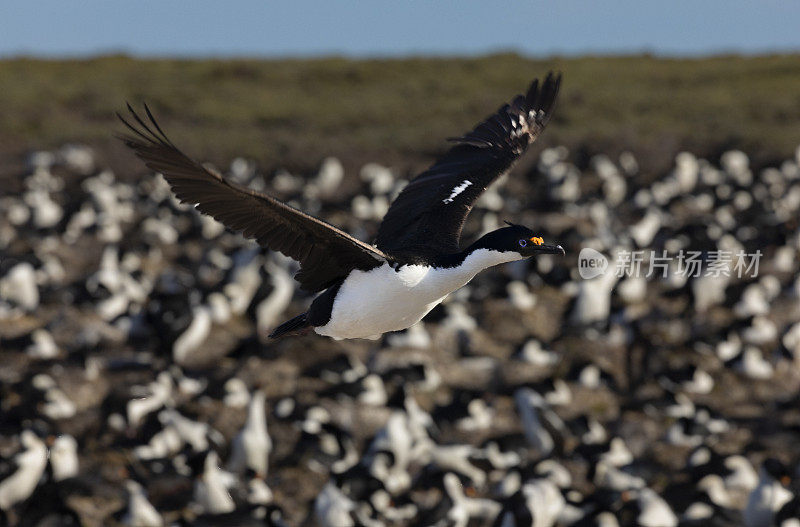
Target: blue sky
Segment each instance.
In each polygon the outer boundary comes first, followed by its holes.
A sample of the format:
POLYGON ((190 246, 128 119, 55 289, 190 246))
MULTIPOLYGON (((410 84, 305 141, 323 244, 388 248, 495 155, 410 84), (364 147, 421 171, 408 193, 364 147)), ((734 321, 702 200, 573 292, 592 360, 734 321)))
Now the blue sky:
POLYGON ((363 0, 356 3, 332 0, 242 1, 110 0, 28 0, 5 2, 0 12, 0 56, 30 55, 43 56, 81 56, 117 52, 141 56, 310 56, 340 54, 349 56, 468 55, 500 51, 515 51, 529 55, 650 52, 665 55, 697 55, 728 52, 757 53, 780 51, 800 51, 800 2, 793 0, 658 0, 560 0, 540 1, 406 0, 363 0))

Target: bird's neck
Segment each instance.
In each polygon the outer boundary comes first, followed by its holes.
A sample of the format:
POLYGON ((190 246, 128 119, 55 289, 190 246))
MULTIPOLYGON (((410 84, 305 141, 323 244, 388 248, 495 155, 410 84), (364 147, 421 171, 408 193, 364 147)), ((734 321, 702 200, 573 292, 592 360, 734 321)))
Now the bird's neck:
POLYGON ((461 252, 444 256, 434 263, 434 267, 452 268, 468 274, 474 275, 483 270, 496 265, 522 259, 521 254, 511 251, 507 252, 503 252, 493 249, 471 246, 461 252))

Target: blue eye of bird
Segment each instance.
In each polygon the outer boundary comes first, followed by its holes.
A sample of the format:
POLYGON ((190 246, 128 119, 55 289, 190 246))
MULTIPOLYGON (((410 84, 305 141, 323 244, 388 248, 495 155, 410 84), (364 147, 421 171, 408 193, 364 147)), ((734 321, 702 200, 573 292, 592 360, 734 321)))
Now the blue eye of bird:
POLYGON ((522 247, 526 247, 527 243, 527 240, 524 239, 520 239, 519 241, 519 245, 522 247))

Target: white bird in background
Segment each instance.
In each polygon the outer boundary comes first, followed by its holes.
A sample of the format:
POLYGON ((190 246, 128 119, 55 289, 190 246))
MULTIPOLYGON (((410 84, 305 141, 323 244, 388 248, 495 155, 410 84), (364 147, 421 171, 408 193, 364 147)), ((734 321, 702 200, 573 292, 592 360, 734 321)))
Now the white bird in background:
POLYGON ((227 466, 228 470, 235 473, 242 473, 247 468, 251 469, 261 478, 266 477, 268 472, 268 458, 272 448, 272 442, 268 433, 266 415, 266 396, 262 390, 257 390, 253 395, 249 404, 247 420, 244 426, 233 441, 231 454, 227 466))
POLYGON ((219 468, 219 458, 215 451, 210 451, 206 456, 204 464, 204 470, 200 478, 195 485, 194 500, 201 508, 203 512, 211 514, 219 514, 231 512, 235 509, 235 504, 228 490, 227 482, 231 479, 229 473, 226 473, 219 468))
POLYGON ((52 468, 54 481, 59 481, 77 476, 79 469, 79 462, 77 454, 77 450, 78 444, 74 437, 67 435, 61 435, 54 440, 50 450, 50 463, 52 468))
POLYGON ((35 490, 45 470, 48 460, 47 448, 44 442, 37 437, 35 433, 29 430, 21 432, 20 440, 25 450, 15 456, 14 460, 18 466, 16 471, 0 483, 0 510, 8 511, 16 504, 26 500, 35 490))
POLYGON ((160 527, 164 525, 164 520, 155 508, 149 501, 141 485, 135 481, 129 480, 125 483, 128 494, 128 504, 126 512, 122 519, 123 523, 131 527, 160 527))
POLYGON ((795 496, 786 487, 791 480, 791 475, 785 465, 776 459, 770 458, 763 463, 759 471, 759 481, 757 486, 750 494, 743 515, 744 524, 748 527, 767 527, 771 526, 775 515, 781 508, 795 496))

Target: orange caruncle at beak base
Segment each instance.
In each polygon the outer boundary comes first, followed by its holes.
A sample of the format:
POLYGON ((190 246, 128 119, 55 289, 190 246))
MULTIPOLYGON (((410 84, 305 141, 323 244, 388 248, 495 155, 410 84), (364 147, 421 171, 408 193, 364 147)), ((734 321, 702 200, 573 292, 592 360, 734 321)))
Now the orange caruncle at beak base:
POLYGON ((541 237, 533 237, 529 239, 532 242, 536 245, 542 245, 543 243, 543 238, 541 237))

